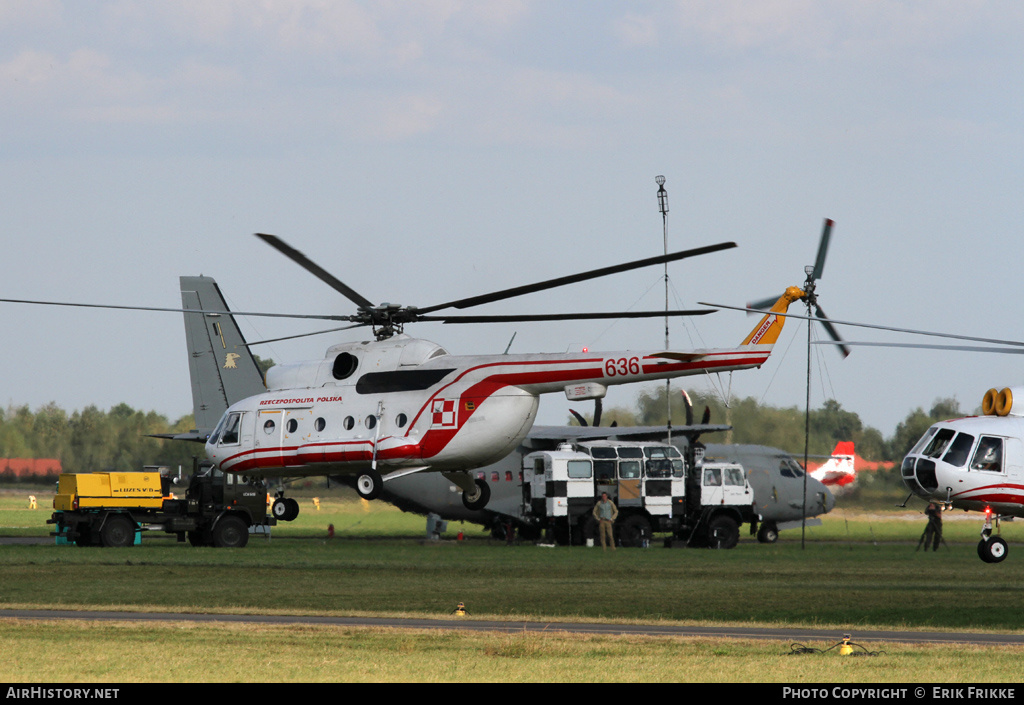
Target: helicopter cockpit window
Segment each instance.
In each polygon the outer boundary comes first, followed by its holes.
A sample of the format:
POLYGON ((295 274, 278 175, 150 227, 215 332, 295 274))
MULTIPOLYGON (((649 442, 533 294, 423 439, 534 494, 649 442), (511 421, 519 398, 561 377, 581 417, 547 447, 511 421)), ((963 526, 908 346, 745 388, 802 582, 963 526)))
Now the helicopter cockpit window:
POLYGON ((908 455, 915 455, 920 453, 922 449, 935 433, 937 429, 934 426, 929 428, 921 438, 909 452, 908 455))
POLYGON ((239 428, 242 413, 231 413, 227 418, 220 439, 220 445, 237 445, 239 442, 239 428))
POLYGON ((975 440, 974 436, 966 433, 959 433, 950 445, 949 449, 943 458, 943 462, 955 467, 963 467, 967 460, 971 449, 975 440))
POLYGON ((924 449, 921 454, 931 458, 939 458, 946 450, 955 433, 954 429, 943 428, 938 430, 924 449))
POLYGON ((979 442, 969 469, 983 471, 998 472, 1002 472, 1002 455, 1003 441, 1001 438, 982 436, 979 442))
POLYGON ((221 433, 227 421, 228 415, 226 412, 221 418, 214 430, 208 438, 206 443, 217 445, 221 433))

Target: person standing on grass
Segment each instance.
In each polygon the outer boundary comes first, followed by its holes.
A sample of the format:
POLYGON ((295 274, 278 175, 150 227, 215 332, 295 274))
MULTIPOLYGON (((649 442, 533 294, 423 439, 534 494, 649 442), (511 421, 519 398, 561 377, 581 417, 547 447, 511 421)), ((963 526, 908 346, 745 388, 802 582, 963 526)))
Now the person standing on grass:
POLYGON ((601 499, 595 506, 593 510, 593 516, 599 521, 599 532, 602 549, 607 551, 607 544, 611 545, 612 550, 616 549, 614 540, 613 529, 613 525, 618 515, 618 510, 615 504, 608 497, 607 492, 602 492, 601 499))

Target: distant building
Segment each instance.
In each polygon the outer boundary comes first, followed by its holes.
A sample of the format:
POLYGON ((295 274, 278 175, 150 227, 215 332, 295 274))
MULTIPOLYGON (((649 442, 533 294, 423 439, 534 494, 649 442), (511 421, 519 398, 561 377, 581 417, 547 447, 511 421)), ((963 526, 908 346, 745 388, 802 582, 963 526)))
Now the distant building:
POLYGON ((62 471, 61 460, 51 458, 0 458, 0 479, 22 479, 36 477, 57 477, 62 471))

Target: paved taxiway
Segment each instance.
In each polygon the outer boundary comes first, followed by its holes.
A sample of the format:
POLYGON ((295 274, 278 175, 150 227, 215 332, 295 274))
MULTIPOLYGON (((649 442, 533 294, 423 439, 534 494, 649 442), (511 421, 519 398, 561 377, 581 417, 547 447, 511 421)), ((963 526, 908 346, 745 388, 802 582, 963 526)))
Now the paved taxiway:
POLYGON ((181 621, 298 625, 356 626, 393 628, 517 632, 562 632, 583 634, 670 636, 755 639, 805 643, 812 642, 837 643, 846 632, 855 643, 883 642, 896 643, 957 643, 981 645, 1024 645, 1024 634, 995 634, 960 632, 849 630, 821 630, 784 628, 671 626, 614 624, 504 621, 481 621, 470 618, 426 619, 407 619, 263 615, 191 614, 137 612, 0 609, 0 619, 128 621, 149 622, 181 621))

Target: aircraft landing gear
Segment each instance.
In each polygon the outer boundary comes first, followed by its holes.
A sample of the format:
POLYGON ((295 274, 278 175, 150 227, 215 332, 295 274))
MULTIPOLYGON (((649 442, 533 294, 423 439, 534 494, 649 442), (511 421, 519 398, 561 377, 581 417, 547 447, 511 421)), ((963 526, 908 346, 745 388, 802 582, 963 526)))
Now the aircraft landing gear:
POLYGON ((297 501, 293 499, 284 497, 280 491, 276 496, 271 509, 273 516, 280 521, 292 521, 297 518, 300 509, 297 501))
POLYGON ((383 481, 379 473, 371 468, 358 473, 356 480, 356 490, 360 497, 367 500, 372 500, 377 498, 380 494, 382 489, 383 481))
POLYGON ((487 504, 490 498, 491 491, 489 486, 484 480, 477 478, 474 482, 474 491, 463 490, 462 500, 465 507, 472 511, 483 509, 487 504))
POLYGON ((986 563, 998 563, 1004 560, 1008 553, 1008 543, 998 535, 992 537, 992 517, 990 512, 986 510, 985 517, 985 523, 982 532, 982 538, 977 547, 979 557, 986 563))
POLYGON ((767 543, 769 544, 777 542, 779 535, 777 526, 775 522, 770 520, 766 522, 763 522, 757 532, 757 540, 761 543, 767 543))

